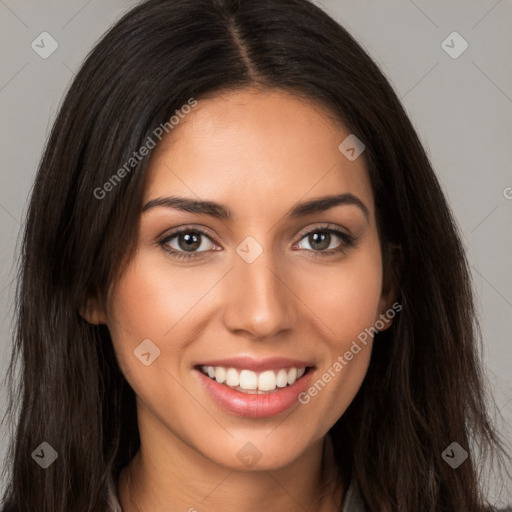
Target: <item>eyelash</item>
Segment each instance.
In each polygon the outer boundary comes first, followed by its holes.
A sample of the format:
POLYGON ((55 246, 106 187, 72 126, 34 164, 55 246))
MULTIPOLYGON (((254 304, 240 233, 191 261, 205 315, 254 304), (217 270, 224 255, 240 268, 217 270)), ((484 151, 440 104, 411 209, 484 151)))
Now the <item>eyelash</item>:
MULTIPOLYGON (((200 228, 193 228, 183 228, 166 234, 157 240, 158 245, 165 251, 174 258, 187 261, 202 256, 202 253, 210 251, 186 252, 178 251, 171 249, 166 245, 174 238, 185 233, 195 233, 204 236, 213 241, 208 233, 200 228)), ((304 249, 315 254, 315 256, 329 256, 336 253, 342 253, 356 244, 356 238, 338 229, 326 225, 316 227, 300 235, 299 242, 310 234, 319 232, 333 234, 339 237, 342 241, 341 248, 321 251, 316 251, 304 249)))

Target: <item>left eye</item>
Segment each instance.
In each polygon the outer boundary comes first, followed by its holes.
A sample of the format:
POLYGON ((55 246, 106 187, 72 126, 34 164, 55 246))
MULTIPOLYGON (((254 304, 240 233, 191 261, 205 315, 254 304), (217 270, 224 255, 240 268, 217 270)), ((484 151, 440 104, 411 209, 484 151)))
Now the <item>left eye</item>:
POLYGON ((353 240, 351 236, 338 230, 330 229, 316 229, 305 234, 297 246, 301 249, 311 250, 317 252, 325 252, 330 251, 335 252, 343 250, 344 247, 352 244, 353 240), (309 245, 309 247, 302 247, 301 244, 304 239, 309 245))

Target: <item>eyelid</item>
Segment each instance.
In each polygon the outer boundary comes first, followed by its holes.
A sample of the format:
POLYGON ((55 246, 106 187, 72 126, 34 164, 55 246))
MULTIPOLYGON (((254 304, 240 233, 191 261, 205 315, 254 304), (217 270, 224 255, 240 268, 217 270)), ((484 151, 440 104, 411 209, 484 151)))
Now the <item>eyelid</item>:
POLYGON ((305 236, 312 232, 324 230, 331 230, 342 233, 349 237, 352 237, 351 233, 345 228, 336 224, 325 222, 327 223, 322 223, 309 227, 305 228, 298 233, 299 241, 305 236))
POLYGON ((196 226, 192 224, 185 224, 183 225, 174 227, 165 231, 161 234, 157 236, 157 241, 162 241, 171 238, 184 232, 192 232, 194 231, 206 236, 213 242, 218 245, 215 241, 215 235, 212 234, 208 228, 200 227, 196 226))

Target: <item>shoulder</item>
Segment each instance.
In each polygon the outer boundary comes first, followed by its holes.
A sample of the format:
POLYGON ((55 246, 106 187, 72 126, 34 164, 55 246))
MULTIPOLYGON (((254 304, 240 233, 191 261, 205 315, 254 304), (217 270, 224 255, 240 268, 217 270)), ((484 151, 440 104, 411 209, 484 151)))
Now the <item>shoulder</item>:
MULTIPOLYGON (((351 482, 348 488, 342 504, 342 512, 367 512, 364 502, 360 494, 358 486, 356 482, 351 482)), ((497 508, 493 506, 487 506, 487 512, 512 512, 512 505, 508 505, 507 507, 503 508, 497 508)))
POLYGON ((118 499, 115 482, 113 477, 111 476, 108 483, 108 503, 110 508, 108 512, 122 512, 122 509, 118 499))

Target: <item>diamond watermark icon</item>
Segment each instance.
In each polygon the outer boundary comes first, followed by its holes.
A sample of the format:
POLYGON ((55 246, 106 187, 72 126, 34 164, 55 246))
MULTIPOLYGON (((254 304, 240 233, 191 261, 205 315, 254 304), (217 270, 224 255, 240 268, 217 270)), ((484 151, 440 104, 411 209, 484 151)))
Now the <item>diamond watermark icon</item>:
POLYGON ((456 59, 462 55, 467 49, 469 45, 467 41, 457 32, 453 31, 442 41, 441 46, 444 51, 453 59, 456 59))
POLYGON ((365 151, 365 145, 355 134, 351 134, 343 140, 338 147, 339 151, 350 161, 354 161, 365 151))
POLYGON ((32 453, 31 455, 35 462, 37 462, 43 469, 47 469, 58 457, 58 454, 51 445, 46 442, 42 442, 32 453))
POLYGON ((248 236, 237 246, 236 251, 238 255, 248 263, 252 263, 262 254, 263 250, 262 246, 252 237, 248 236))
POLYGON ((468 453, 456 442, 453 442, 443 451, 441 455, 444 460, 454 469, 458 468, 468 457, 468 453))
POLYGON ((32 41, 31 46, 34 51, 43 59, 46 59, 52 55, 57 49, 59 45, 57 41, 47 32, 42 32, 32 41))
POLYGON ((151 365, 160 355, 160 349, 149 339, 145 339, 140 343, 134 351, 134 355, 146 366, 151 365))
POLYGON ((252 443, 248 442, 237 452, 237 456, 243 464, 248 467, 252 467, 262 458, 262 454, 258 448, 252 443))

